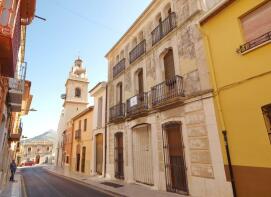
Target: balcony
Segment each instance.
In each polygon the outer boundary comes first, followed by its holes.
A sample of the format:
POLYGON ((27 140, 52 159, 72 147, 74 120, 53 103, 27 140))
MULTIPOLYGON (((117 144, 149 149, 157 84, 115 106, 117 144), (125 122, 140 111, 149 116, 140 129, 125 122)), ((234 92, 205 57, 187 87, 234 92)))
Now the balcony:
POLYGON ((267 33, 266 33, 261 36, 246 43, 240 46, 237 50, 238 53, 244 53, 258 46, 260 46, 267 43, 271 41, 271 31, 267 33))
POLYGON ((16 5, 15 1, 11 1, 3 0, 2 5, 0 5, 0 41, 1 45, 0 46, 0 62, 3 66, 3 70, 1 70, 1 75, 9 77, 13 77, 15 72, 18 57, 18 53, 20 44, 21 28, 21 24, 20 11, 19 6, 16 5))
POLYGON ((123 120, 125 117, 125 104, 123 103, 119 103, 121 104, 118 104, 110 108, 110 115, 109 113, 110 117, 109 115, 110 122, 115 122, 123 120))
POLYGON ((24 25, 29 25, 32 21, 35 15, 36 1, 37 0, 21 0, 21 24, 24 25))
POLYGON ((180 76, 175 76, 175 77, 169 80, 167 80, 151 88, 152 104, 152 108, 161 107, 167 106, 171 104, 175 103, 179 101, 183 101, 184 95, 184 91, 183 78, 180 76))
POLYGON ((174 13, 170 13, 170 15, 164 20, 153 30, 151 34, 152 34, 152 46, 153 46, 157 43, 170 32, 176 27, 176 13, 172 12, 174 13))
POLYGON ((146 52, 146 41, 145 39, 142 41, 136 46, 134 48, 129 54, 130 60, 130 64, 132 63, 140 57, 146 52))
POLYGON ((21 135, 20 133, 10 133, 9 135, 9 139, 8 137, 9 141, 16 142, 20 141, 21 135))
POLYGON ((142 115, 142 113, 146 113, 148 109, 148 93, 141 93, 127 100, 127 117, 137 116, 138 115, 142 115))
POLYGON ((116 64, 113 68, 113 78, 114 78, 123 71, 125 70, 125 58, 124 58, 116 64))
MULTIPOLYGON (((75 131, 75 138, 76 140, 80 140, 81 138, 81 129, 79 129, 75 131)), ((64 147, 64 146, 63 145, 63 147, 64 147)))
POLYGON ((26 70, 26 66, 22 65, 16 77, 17 78, 9 78, 9 81, 8 102, 11 107, 11 111, 14 112, 20 112, 21 110, 23 96, 25 84, 25 78, 26 70))

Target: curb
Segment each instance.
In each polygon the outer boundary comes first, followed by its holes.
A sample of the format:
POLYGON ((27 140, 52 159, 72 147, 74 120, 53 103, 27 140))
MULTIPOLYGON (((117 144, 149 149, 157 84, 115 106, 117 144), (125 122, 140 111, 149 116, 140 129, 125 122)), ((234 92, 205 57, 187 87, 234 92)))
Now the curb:
MULTIPOLYGON (((110 190, 99 187, 85 182, 72 177, 70 177, 60 174, 56 172, 54 172, 46 168, 42 168, 49 173, 59 177, 61 177, 67 180, 72 181, 85 186, 96 190, 112 196, 113 195, 115 197, 129 197, 127 196, 126 196, 122 194, 116 193, 118 192, 114 192, 110 190)), ((26 197, 28 196, 23 196, 26 197)))
POLYGON ((28 196, 26 190, 24 179, 22 175, 21 176, 21 197, 27 197, 28 196))

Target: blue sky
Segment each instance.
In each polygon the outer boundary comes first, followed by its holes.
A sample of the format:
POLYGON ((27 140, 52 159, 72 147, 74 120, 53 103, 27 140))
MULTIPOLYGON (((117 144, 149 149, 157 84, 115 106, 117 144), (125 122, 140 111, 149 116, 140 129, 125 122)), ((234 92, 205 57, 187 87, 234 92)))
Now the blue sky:
POLYGON ((83 61, 88 73, 88 77, 90 82, 89 89, 100 81, 107 80, 107 62, 104 56, 126 31, 152 0, 82 0, 78 1, 72 0, 38 0, 37 3, 36 15, 46 18, 46 22, 36 19, 27 27, 26 52, 25 61, 28 61, 27 79, 32 81, 31 92, 34 96, 31 107, 39 110, 35 112, 30 112, 28 116, 23 117, 24 128, 23 135, 30 137, 40 134, 50 129, 56 130, 63 102, 60 98, 60 94, 65 92, 65 82, 69 71, 75 59, 79 54, 83 61))

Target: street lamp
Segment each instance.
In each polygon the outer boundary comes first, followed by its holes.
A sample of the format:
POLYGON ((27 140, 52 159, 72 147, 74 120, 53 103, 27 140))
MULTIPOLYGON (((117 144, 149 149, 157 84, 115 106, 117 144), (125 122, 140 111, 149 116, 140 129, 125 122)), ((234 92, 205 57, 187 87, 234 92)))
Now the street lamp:
POLYGON ((39 111, 33 108, 32 108, 28 110, 22 109, 21 112, 27 112, 32 111, 34 112, 39 111))

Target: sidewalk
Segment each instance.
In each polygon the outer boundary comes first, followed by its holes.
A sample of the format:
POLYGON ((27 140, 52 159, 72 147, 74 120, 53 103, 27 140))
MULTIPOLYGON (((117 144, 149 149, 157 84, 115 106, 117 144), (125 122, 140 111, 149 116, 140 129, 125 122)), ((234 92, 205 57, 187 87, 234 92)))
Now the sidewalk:
POLYGON ((6 186, 4 190, 1 192, 0 190, 0 196, 3 197, 24 197, 24 195, 22 193, 22 181, 21 183, 22 178, 20 174, 16 173, 15 176, 15 182, 9 182, 6 186))
POLYGON ((61 168, 57 168, 54 166, 45 166, 47 167, 42 167, 50 173, 75 181, 88 185, 93 188, 98 190, 108 192, 114 195, 120 196, 131 197, 139 197, 137 196, 144 197, 188 197, 181 195, 162 191, 152 190, 150 188, 136 184, 128 184, 121 181, 114 180, 110 180, 108 179, 95 176, 89 177, 91 176, 85 176, 65 171, 61 168), (102 184, 105 182, 112 186, 110 186, 102 184))

